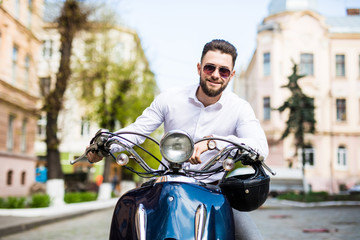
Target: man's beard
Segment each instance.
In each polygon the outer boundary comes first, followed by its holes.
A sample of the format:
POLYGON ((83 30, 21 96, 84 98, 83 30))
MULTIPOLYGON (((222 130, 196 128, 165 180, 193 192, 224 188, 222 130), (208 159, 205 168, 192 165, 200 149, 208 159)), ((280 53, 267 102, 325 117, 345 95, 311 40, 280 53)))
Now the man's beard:
POLYGON ((224 91, 227 86, 227 84, 223 84, 219 89, 214 90, 209 88, 206 83, 207 80, 205 79, 201 79, 201 76, 200 78, 200 86, 204 93, 209 97, 215 97, 219 95, 224 91))

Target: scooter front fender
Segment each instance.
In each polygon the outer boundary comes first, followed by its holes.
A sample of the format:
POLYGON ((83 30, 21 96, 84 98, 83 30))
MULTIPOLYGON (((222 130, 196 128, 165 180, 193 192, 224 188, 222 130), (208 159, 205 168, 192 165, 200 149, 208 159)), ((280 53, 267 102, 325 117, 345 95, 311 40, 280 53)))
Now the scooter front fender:
POLYGON ((221 193, 218 187, 208 186, 208 187, 190 183, 170 182, 161 182, 150 186, 146 186, 130 191, 122 196, 119 200, 114 211, 110 233, 110 240, 121 239, 157 239, 161 240, 170 239, 174 240, 199 239, 222 239, 220 240, 234 239, 234 227, 232 209, 226 198, 221 193))

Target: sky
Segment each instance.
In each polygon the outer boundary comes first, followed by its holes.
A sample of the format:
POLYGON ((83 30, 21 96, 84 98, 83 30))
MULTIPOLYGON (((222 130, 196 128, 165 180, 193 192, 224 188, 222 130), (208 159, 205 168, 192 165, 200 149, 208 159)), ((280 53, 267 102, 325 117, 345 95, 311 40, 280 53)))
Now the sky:
MULTIPOLYGON (((123 24, 135 30, 139 36, 151 69, 154 73, 160 91, 175 87, 198 83, 199 79, 196 66, 199 61, 204 44, 214 39, 225 39, 234 45, 238 51, 238 57, 235 67, 237 73, 246 68, 256 47, 256 41, 257 27, 268 14, 268 6, 271 0, 145 0, 118 0, 116 6, 123 24)), ((346 7, 360 7, 360 0, 318 0, 318 8, 320 13, 326 16, 344 16, 346 12, 346 7)))

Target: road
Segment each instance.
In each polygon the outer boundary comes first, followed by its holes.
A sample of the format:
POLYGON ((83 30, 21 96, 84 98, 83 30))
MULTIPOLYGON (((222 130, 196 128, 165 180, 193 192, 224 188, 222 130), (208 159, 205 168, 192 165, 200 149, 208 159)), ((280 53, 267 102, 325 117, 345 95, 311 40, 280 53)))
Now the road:
MULTIPOLYGON (((258 226, 263 235, 265 240, 270 240, 274 239, 281 240, 300 240, 313 239, 320 240, 324 239, 329 240, 349 240, 360 239, 360 206, 356 207, 334 207, 312 208, 293 208, 271 209, 262 209, 251 212, 250 214, 258 226), (307 233, 303 230, 314 231, 320 231, 313 233, 307 233)), ((110 209, 94 212, 78 217, 58 222, 45 225, 31 230, 8 236, 2 238, 2 240, 54 240, 75 239, 79 240, 104 239, 108 239, 112 212, 111 208, 110 209)))
POLYGON ((286 240, 347 240, 356 240, 360 239, 360 206, 355 207, 333 207, 311 208, 294 208, 272 209, 262 209, 250 213, 263 235, 265 240, 277 239, 286 240), (308 230, 310 232, 304 232, 304 230, 308 230))

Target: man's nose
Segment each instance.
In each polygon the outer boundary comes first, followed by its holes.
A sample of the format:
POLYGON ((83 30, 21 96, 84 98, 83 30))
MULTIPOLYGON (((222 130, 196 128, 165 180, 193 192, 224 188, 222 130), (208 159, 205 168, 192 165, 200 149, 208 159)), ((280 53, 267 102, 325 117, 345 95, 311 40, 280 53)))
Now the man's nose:
POLYGON ((213 79, 217 79, 221 77, 220 76, 219 70, 217 67, 215 70, 211 75, 211 76, 213 79))

